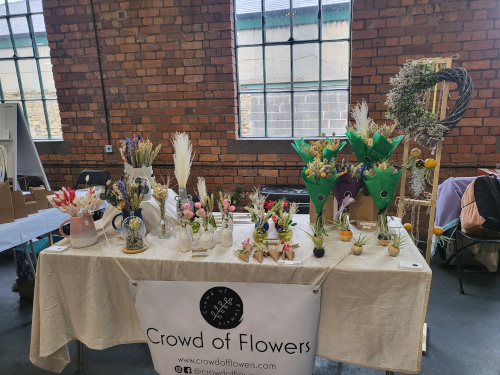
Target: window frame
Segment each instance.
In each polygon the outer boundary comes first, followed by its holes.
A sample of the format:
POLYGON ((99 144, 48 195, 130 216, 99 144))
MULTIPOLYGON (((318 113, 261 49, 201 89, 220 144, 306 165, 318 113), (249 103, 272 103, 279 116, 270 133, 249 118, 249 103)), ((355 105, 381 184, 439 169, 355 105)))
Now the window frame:
POLYGON ((31 134, 31 129, 29 125, 29 118, 26 106, 26 102, 33 101, 41 101, 43 106, 46 129, 47 129, 47 138, 39 137, 35 139, 62 139, 52 137, 51 133, 49 116, 47 106, 47 101, 57 101, 57 98, 46 98, 40 65, 40 60, 50 59, 50 56, 40 56, 38 50, 37 39, 33 24, 32 15, 41 15, 43 18, 43 10, 31 12, 30 0, 25 0, 26 4, 26 12, 11 14, 9 0, 5 0, 3 5, 5 6, 6 14, 0 16, 0 20, 6 20, 12 46, 13 53, 13 57, 0 57, 0 61, 13 61, 15 66, 19 91, 20 99, 5 99, 1 79, 0 80, 0 102, 4 103, 21 101, 24 115, 28 128, 31 134), (19 63, 20 60, 34 60, 36 64, 38 77, 40 88, 40 98, 30 99, 25 98, 19 63), (26 17, 31 45, 33 52, 33 56, 19 56, 11 22, 11 18, 21 18, 26 17))
MULTIPOLYGON (((323 13, 322 10, 322 0, 318 0, 318 15, 317 19, 318 35, 317 39, 297 40, 293 39, 293 30, 294 26, 293 19, 293 12, 290 11, 290 38, 288 41, 266 42, 266 19, 265 0, 260 0, 261 4, 261 15, 262 19, 261 34, 262 39, 261 43, 238 45, 238 38, 236 3, 242 0, 234 0, 234 8, 233 16, 235 48, 236 84, 238 112, 238 137, 241 139, 291 139, 296 138, 295 133, 295 117, 294 94, 298 92, 314 92, 318 93, 318 132, 317 137, 322 137, 322 92, 346 91, 348 99, 348 109, 351 91, 350 76, 352 48, 352 26, 353 0, 347 0, 346 3, 350 3, 349 8, 349 28, 348 36, 343 38, 323 39, 322 34, 323 13), (347 86, 323 87, 322 81, 323 71, 323 59, 322 57, 323 43, 331 43, 334 42, 348 42, 348 71, 347 86), (318 44, 319 76, 318 88, 306 88, 298 89, 294 88, 294 70, 293 46, 302 44, 311 45, 318 44), (290 89, 276 90, 276 89, 269 91, 267 87, 266 74, 266 58, 265 51, 267 46, 290 46, 290 89), (251 47, 262 47, 262 53, 263 85, 263 90, 240 90, 238 55, 239 48, 248 48, 251 47), (286 93, 290 95, 291 136, 280 136, 274 137, 268 135, 267 94, 286 93), (241 117, 241 94, 259 94, 263 95, 264 116, 264 126, 265 132, 264 136, 242 136, 241 117)), ((290 5, 289 10, 293 9, 293 0, 289 0, 290 5)), ((348 123, 348 119, 346 119, 346 126, 348 123)), ((343 133, 341 137, 345 137, 343 133)))

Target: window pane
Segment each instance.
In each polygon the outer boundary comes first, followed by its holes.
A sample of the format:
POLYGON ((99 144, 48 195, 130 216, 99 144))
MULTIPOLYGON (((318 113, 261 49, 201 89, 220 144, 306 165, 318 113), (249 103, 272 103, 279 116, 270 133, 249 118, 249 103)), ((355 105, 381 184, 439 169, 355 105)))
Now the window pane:
POLYGON ((43 15, 34 15, 31 17, 34 31, 35 33, 35 37, 38 48, 39 54, 41 56, 49 56, 49 52, 47 36, 45 26, 43 15), (46 46, 46 48, 41 48, 42 46, 46 46))
POLYGON ((294 40, 301 40, 318 39, 318 10, 319 8, 317 0, 293 0, 293 36, 294 40))
MULTIPOLYGON (((25 14, 27 11, 26 5, 26 1, 24 0, 7 0, 8 5, 10 14, 25 14)), ((5 0, 4 0, 0 2, 5 3, 5 0)), ((2 3, 2 8, 5 6, 2 3)))
POLYGON ((290 39, 290 0, 265 0, 265 4, 266 34, 266 42, 286 41, 290 39))
POLYGON ((0 19, 0 57, 13 57, 13 52, 11 40, 9 31, 6 19, 0 19))
POLYGON ((235 13, 237 37, 237 44, 242 45, 262 43, 262 18, 261 1, 235 0, 235 13))
POLYGON ((40 59, 39 61, 41 70, 44 89, 45 97, 48 98, 57 98, 53 73, 51 63, 49 59, 40 59))
POLYGON ((62 138, 62 131, 60 113, 58 104, 57 100, 47 100, 46 103, 47 111, 49 119, 49 123, 51 131, 51 138, 62 138))
POLYGON ((42 1, 40 0, 29 0, 30 8, 31 12, 39 12, 43 11, 42 6, 42 1))
POLYGON ((322 0, 322 39, 329 39, 348 38, 349 36, 351 11, 350 6, 350 1, 336 0, 322 0))
POLYGON ((339 86, 346 87, 348 86, 349 72, 349 42, 330 42, 322 44, 322 83, 323 87, 332 87, 339 86))
POLYGON ((27 60, 20 60, 18 61, 20 73, 23 89, 25 99, 41 99, 41 95, 38 72, 35 59, 31 59, 27 60))
POLYGON ((321 131, 328 136, 334 133, 337 135, 341 135, 345 134, 345 128, 348 122, 348 91, 327 91, 322 93, 322 127, 321 131))
POLYGON ((240 110, 241 132, 241 137, 265 137, 264 105, 264 94, 240 94, 240 110))
POLYGON ((267 94, 267 112, 268 134, 269 137, 290 137, 292 134, 291 127, 291 95, 288 93, 275 93, 271 94, 267 94))
POLYGON ((42 101, 26 101, 25 103, 31 135, 34 138, 47 138, 48 136, 43 105, 42 101))
POLYGON ((299 92, 294 94, 294 119, 295 123, 294 132, 294 136, 319 136, 319 103, 318 105, 319 96, 319 92, 299 92))
POLYGON ((293 46, 294 70, 294 88, 315 87, 319 86, 319 43, 313 43, 311 44, 298 44, 293 46))
POLYGON ((290 46, 269 46, 265 47, 266 71, 266 89, 290 89, 291 75, 290 50, 290 46))
POLYGON ((251 90, 263 90, 263 70, 262 47, 244 47, 238 48, 238 75, 240 87, 240 90, 244 91, 251 90))
POLYGON ((16 17, 11 19, 12 31, 14 35, 14 39, 17 52, 19 56, 33 56, 33 50, 27 22, 26 17, 16 17))
POLYGON ((9 61, 0 61, 0 81, 2 86, 3 94, 5 99, 20 99, 20 94, 15 65, 13 60, 9 61))

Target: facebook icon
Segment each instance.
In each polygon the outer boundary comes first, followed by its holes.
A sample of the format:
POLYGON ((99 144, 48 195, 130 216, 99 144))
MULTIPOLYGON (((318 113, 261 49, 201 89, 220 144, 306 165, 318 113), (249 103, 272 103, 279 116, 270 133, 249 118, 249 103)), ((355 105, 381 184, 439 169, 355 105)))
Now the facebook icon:
POLYGON ((189 374, 191 374, 192 373, 191 368, 192 367, 184 367, 184 373, 189 374))

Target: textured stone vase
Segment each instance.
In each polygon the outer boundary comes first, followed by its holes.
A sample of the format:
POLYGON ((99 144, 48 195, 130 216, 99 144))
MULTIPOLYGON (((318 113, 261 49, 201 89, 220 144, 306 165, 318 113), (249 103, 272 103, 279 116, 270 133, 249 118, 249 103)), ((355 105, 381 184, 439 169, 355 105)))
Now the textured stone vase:
POLYGON ((213 232, 208 229, 203 229, 201 232, 200 238, 199 243, 200 241, 200 247, 205 250, 209 250, 215 247, 216 242, 215 241, 215 236, 213 232))
POLYGON ((179 239, 179 247, 182 252, 186 252, 191 251, 192 247, 192 238, 188 231, 186 227, 182 227, 180 232, 179 239))
POLYGON ((82 217, 72 217, 64 221, 60 226, 59 231, 63 237, 69 237, 72 246, 76 248, 80 248, 89 246, 94 245, 97 241, 97 234, 95 226, 92 215, 86 215, 82 217), (68 221, 70 224, 70 235, 68 236, 64 233, 62 228, 68 221))
POLYGON ((224 227, 221 232, 220 237, 222 246, 225 247, 231 247, 233 243, 233 235, 232 231, 229 227, 229 220, 230 219, 226 218, 224 223, 224 227))

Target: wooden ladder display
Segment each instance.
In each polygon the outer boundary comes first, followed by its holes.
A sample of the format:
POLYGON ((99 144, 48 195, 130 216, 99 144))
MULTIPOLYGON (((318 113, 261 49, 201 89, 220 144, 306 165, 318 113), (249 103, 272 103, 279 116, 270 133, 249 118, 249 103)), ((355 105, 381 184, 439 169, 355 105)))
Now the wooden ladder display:
MULTIPOLYGON (((436 165, 434 169, 432 192, 430 199, 413 199, 405 197, 407 171, 404 167, 401 179, 398 213, 398 217, 403 218, 404 205, 410 205, 430 207, 430 213, 428 229, 426 253, 425 257, 428 264, 430 264, 431 251, 436 207, 437 191, 439 180, 442 146, 442 142, 439 142, 436 148, 436 165)), ((452 57, 446 58, 431 58, 416 60, 411 63, 415 64, 421 62, 425 64, 431 64, 435 72, 442 68, 451 68, 452 64, 452 57)), ((442 84, 441 93, 442 99, 440 104, 439 119, 441 120, 446 117, 447 101, 449 90, 449 83, 445 81, 442 84)), ((437 101, 438 84, 428 92, 433 93, 433 97, 429 102, 432 106, 432 112, 435 113, 437 101)), ((404 146, 403 161, 403 165, 407 164, 409 156, 409 140, 406 140, 404 146)))

